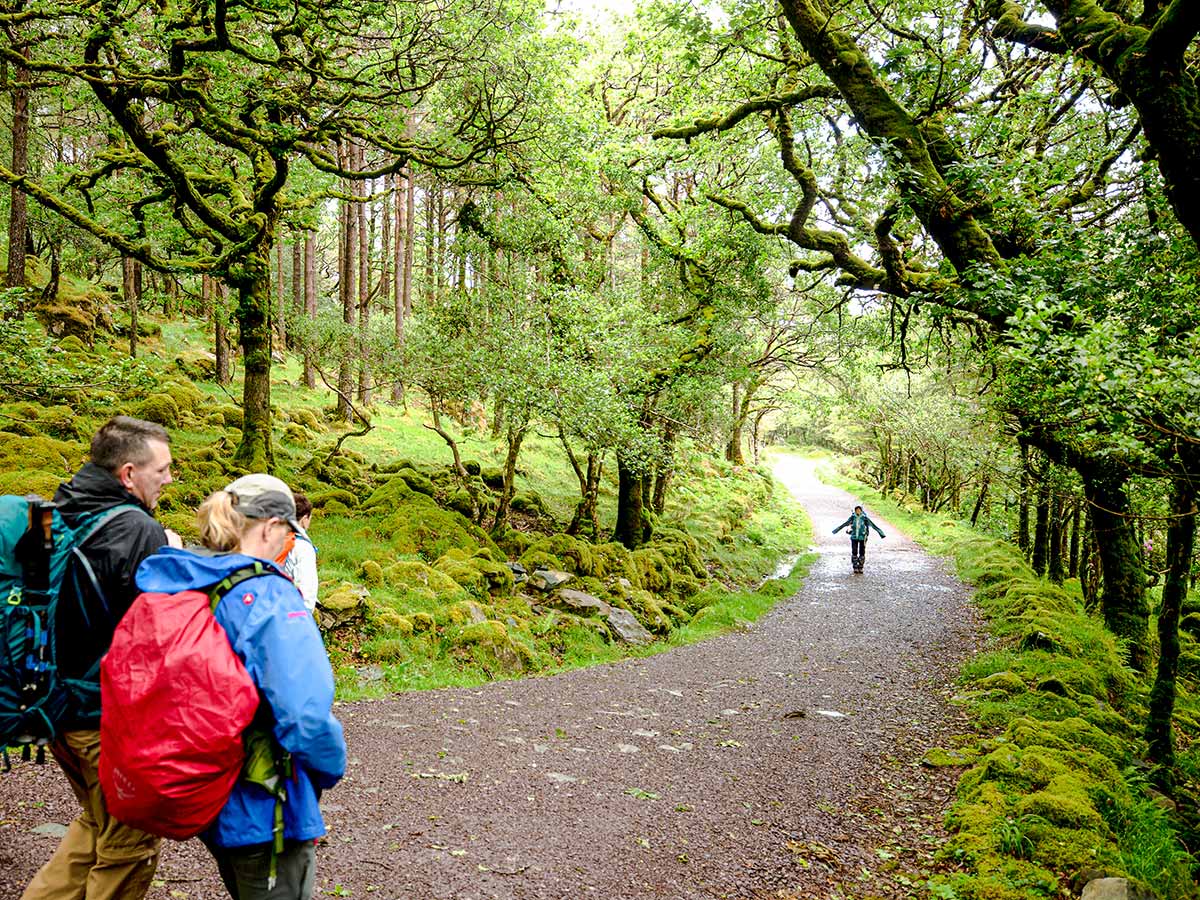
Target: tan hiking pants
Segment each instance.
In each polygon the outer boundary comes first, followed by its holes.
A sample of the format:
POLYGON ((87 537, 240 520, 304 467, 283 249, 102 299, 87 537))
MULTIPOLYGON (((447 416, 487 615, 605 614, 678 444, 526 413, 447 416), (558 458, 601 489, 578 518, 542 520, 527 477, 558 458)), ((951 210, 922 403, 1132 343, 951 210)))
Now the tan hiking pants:
POLYGON ((88 730, 63 733, 51 746, 51 751, 61 767, 82 807, 80 814, 71 824, 51 859, 41 868, 23 894, 21 900, 141 900, 149 888, 158 862, 160 839, 139 830, 126 826, 109 816, 101 792, 98 773, 99 731, 88 730))

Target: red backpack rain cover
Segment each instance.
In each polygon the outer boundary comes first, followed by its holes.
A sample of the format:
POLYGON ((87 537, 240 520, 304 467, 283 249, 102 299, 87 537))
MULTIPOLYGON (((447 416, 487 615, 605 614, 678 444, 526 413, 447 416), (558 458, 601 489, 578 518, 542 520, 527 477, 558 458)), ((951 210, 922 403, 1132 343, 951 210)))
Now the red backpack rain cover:
POLYGON ((228 798, 243 766, 244 753, 242 735, 252 721, 260 700, 257 689, 212 613, 212 596, 196 589, 172 594, 142 593, 121 620, 101 667, 101 727, 100 782, 109 813, 123 823, 156 835, 181 840, 196 836, 215 820, 228 798))

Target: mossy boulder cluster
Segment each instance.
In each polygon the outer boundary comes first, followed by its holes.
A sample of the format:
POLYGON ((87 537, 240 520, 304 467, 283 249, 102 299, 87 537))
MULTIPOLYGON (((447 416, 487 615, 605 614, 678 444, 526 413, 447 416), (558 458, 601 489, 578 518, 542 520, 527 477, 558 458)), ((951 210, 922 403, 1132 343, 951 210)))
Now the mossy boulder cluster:
MULTIPOLYGON (((372 538, 388 547, 387 554, 357 563, 357 582, 368 592, 374 636, 367 653, 386 662, 419 657, 434 640, 491 672, 504 675, 553 664, 555 648, 584 633, 589 641, 643 643, 685 624, 709 601, 701 591, 710 581, 698 541, 680 528, 664 527, 650 546, 632 551, 617 543, 596 544, 567 534, 506 530, 494 537, 464 513, 494 508, 495 498, 484 477, 465 485, 450 468, 422 467, 406 460, 371 468, 349 456, 339 467, 318 452, 304 471, 325 484, 311 493, 314 504, 324 516, 349 515, 352 509, 372 538), (566 602, 562 588, 595 599, 590 606, 566 602), (556 573, 549 588, 543 576, 556 573)), ((525 491, 521 506, 530 513, 526 520, 552 524, 544 502, 533 491, 525 491)))
MULTIPOLYGON (((957 896, 993 900, 1025 900, 1030 896, 1061 896, 1063 880, 1077 884, 1102 876, 1129 876, 1123 851, 1136 837, 1130 833, 1139 817, 1163 814, 1127 778, 1140 735, 1124 714, 1138 705, 1133 679, 1112 636, 1084 610, 1079 596, 1036 577, 1015 548, 992 540, 965 541, 958 549, 960 570, 977 585, 977 602, 990 619, 1004 649, 984 654, 971 664, 966 689, 957 697, 993 735, 976 748, 935 749, 926 754, 926 765, 967 765, 948 822, 954 834, 945 854, 965 863, 974 873, 949 879, 957 896)), ((1188 883, 1186 869, 1170 859, 1163 861, 1162 881, 1188 883)))

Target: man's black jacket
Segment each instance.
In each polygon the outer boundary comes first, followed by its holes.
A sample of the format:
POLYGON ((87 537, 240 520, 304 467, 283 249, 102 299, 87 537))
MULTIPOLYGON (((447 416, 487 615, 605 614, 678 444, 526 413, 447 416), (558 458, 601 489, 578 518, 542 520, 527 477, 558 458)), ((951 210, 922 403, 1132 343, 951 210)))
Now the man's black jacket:
MULTIPOLYGON (((115 628, 138 594, 133 575, 142 561, 167 543, 164 527, 154 520, 149 510, 107 470, 87 462, 70 481, 61 485, 54 498, 67 524, 73 527, 84 517, 124 504, 132 504, 135 508, 115 515, 87 540, 81 549, 94 571, 103 597, 96 596, 82 572, 75 579, 70 571, 63 586, 56 616, 57 656, 61 674, 68 678, 82 678, 110 647, 115 628), (75 583, 83 586, 77 595, 75 583)), ((68 728, 98 728, 98 720, 89 714, 81 720, 63 723, 68 728)))

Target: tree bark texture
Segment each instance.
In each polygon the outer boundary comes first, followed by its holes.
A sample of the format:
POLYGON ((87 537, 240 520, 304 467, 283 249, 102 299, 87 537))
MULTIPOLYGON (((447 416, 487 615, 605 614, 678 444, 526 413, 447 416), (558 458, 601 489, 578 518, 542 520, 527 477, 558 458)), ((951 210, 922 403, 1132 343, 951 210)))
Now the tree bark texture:
POLYGON ((136 359, 138 348, 138 316, 140 301, 137 288, 136 271, 137 262, 129 257, 122 257, 122 283, 123 297, 129 317, 129 357, 136 359))
MULTIPOLYGON (((30 71, 26 66, 20 65, 14 67, 12 74, 14 84, 11 89, 11 113, 12 117, 11 134, 12 152, 11 157, 12 171, 18 175, 26 175, 28 168, 29 119, 30 91, 29 87, 30 71)), ((27 199, 23 189, 12 187, 10 194, 10 211, 8 229, 8 249, 6 287, 24 287, 26 283, 26 235, 28 230, 27 199)), ((25 46, 17 46, 16 51, 24 55, 25 46)))
POLYGON ((649 538, 649 525, 644 504, 643 483, 643 474, 633 469, 623 455, 618 452, 618 480, 617 519, 613 539, 632 550, 642 546, 649 538))
POLYGON ((1077 469, 1082 478, 1090 509, 1102 577, 1100 600, 1102 615, 1109 630, 1127 643, 1131 666, 1144 672, 1147 662, 1148 626, 1149 612, 1146 597, 1146 579, 1140 551, 1135 535, 1126 488, 1127 474, 1109 461, 1081 460, 1077 469))
MULTIPOLYGON (((317 316, 317 304, 315 231, 307 231, 305 235, 304 248, 304 310, 310 324, 314 324, 317 316)), ((315 357, 312 340, 308 340, 304 348, 304 383, 310 389, 316 387, 315 366, 315 357)))
POLYGON ((1195 538, 1196 488, 1189 478, 1180 478, 1174 482, 1171 503, 1171 519, 1168 527, 1166 552, 1167 572, 1162 593, 1162 603, 1157 626, 1160 648, 1154 684, 1151 691, 1146 732, 1150 760, 1168 769, 1174 762, 1172 720, 1176 697, 1176 682, 1180 649, 1179 624, 1181 613, 1187 597, 1195 538))

